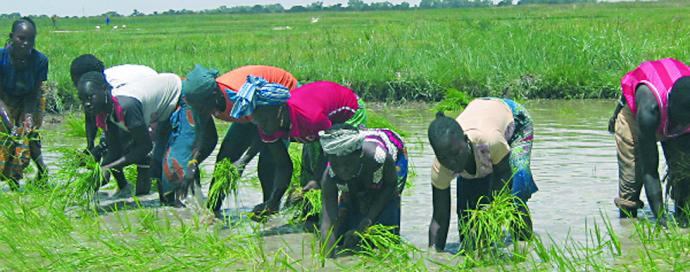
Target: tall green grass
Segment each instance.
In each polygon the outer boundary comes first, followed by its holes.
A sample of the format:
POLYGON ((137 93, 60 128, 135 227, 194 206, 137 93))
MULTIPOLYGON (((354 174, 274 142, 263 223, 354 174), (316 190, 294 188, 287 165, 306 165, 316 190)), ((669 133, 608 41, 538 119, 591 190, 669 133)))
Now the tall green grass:
MULTIPOLYGON (((507 92, 514 98, 549 98, 612 97, 618 94, 620 77, 643 61, 657 58, 674 57, 684 61, 690 61, 690 53, 687 49, 690 28, 689 7, 682 2, 538 5, 492 8, 452 9, 372 12, 319 12, 300 14, 202 15, 119 17, 114 19, 113 24, 126 25, 126 29, 94 28, 102 23, 102 18, 60 19, 60 32, 54 32, 49 19, 38 19, 38 37, 35 46, 52 60, 48 79, 55 84, 65 105, 75 104, 75 91, 69 79, 69 64, 74 57, 84 53, 94 53, 108 65, 128 63, 146 64, 159 71, 186 74, 196 62, 225 71, 242 65, 259 64, 279 66, 291 72, 302 82, 330 80, 350 86, 366 99, 411 100, 440 100, 449 87, 465 91, 473 96, 500 95, 507 92), (309 17, 321 17, 319 23, 311 24, 309 17), (278 26, 290 26, 291 30, 272 30, 278 26)), ((9 32, 11 20, 0 20, 0 28, 9 32)))

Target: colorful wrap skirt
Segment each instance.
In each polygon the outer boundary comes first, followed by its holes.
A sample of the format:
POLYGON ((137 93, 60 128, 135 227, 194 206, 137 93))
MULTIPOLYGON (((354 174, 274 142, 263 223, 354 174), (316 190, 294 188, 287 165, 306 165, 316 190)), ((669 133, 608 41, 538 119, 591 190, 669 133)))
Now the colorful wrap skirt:
POLYGON ((171 129, 162 162, 163 175, 161 179, 163 192, 168 192, 184 188, 184 180, 185 174, 188 170, 188 164, 191 159, 192 155, 193 146, 195 138, 195 127, 196 125, 191 108, 183 102, 180 102, 180 105, 176 111, 174 111, 170 118, 171 129))
POLYGON ((512 184, 512 193, 524 202, 530 198, 532 194, 538 191, 538 187, 534 181, 530 167, 531 153, 534 136, 533 131, 533 124, 532 120, 524 106, 509 99, 502 99, 505 104, 509 106, 514 116, 515 130, 509 142, 511 149, 509 161, 511 167, 513 171, 512 184))

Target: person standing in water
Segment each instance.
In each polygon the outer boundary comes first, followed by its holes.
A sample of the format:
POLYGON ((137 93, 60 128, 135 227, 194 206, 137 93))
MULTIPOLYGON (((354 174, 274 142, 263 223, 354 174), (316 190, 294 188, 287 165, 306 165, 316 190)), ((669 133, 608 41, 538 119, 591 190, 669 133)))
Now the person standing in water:
POLYGON ((657 144, 660 140, 669 170, 668 181, 672 188, 671 196, 675 203, 675 211, 676 219, 681 227, 688 227, 688 196, 690 189, 689 162, 687 158, 690 153, 690 67, 675 59, 666 59, 644 62, 621 78, 622 98, 610 123, 610 129, 615 135, 619 172, 619 193, 614 202, 619 209, 621 217, 636 217, 638 209, 643 207, 643 202, 639 199, 643 185, 651 209, 659 224, 665 225, 667 220, 663 203, 662 190, 658 171, 659 157, 657 144))
MULTIPOLYGON (((37 32, 35 23, 29 18, 24 17, 13 22, 8 44, 0 50, 0 99, 5 103, 10 119, 15 130, 14 135, 29 137, 29 147, 31 160, 35 162, 38 171, 37 180, 43 180, 46 175, 47 168, 43 160, 40 136, 38 132, 42 124, 43 115, 45 110, 44 83, 47 79, 49 62, 46 56, 34 48, 37 32)), ((18 169, 6 177, 13 184, 18 186, 18 182, 22 177, 22 172, 18 169)))
POLYGON ((429 245, 442 252, 445 248, 450 219, 450 181, 457 176, 457 211, 460 224, 465 224, 467 219, 466 211, 477 208, 478 202, 485 203, 490 202, 494 193, 508 187, 521 203, 516 203, 516 212, 524 223, 519 227, 514 226, 512 233, 522 240, 529 238, 532 233, 532 224, 526 202, 538 189, 533 179, 530 166, 533 131, 532 120, 523 106, 509 99, 491 98, 480 98, 472 101, 454 121, 439 111, 429 127, 428 136, 436 157, 433 163, 431 175, 432 185, 433 211, 431 223, 429 227, 429 245))

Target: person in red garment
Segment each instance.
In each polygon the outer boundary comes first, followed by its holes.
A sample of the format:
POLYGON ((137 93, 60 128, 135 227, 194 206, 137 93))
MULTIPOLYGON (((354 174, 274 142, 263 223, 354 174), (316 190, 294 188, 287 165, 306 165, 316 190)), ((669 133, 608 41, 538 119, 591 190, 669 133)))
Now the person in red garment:
MULTIPOLYGON (((235 118, 230 114, 234 104, 230 98, 231 94, 238 92, 247 83, 247 77, 251 75, 262 78, 268 82, 278 84, 291 90, 297 87, 298 83, 296 78, 289 72, 277 67, 261 65, 249 65, 234 69, 216 78, 215 82, 216 86, 205 88, 198 88, 184 94, 184 98, 190 106, 199 123, 194 129, 193 155, 192 159, 194 166, 198 165, 199 153, 211 153, 217 142, 217 134, 213 117, 219 120, 233 123, 228 130, 221 144, 216 163, 228 159, 236 165, 241 172, 248 163, 258 154, 259 158, 258 167, 258 175, 263 191, 264 202, 270 196, 274 165, 270 153, 266 151, 266 144, 260 140, 256 125, 250 122, 250 117, 235 118)), ((221 194, 217 202, 208 203, 209 207, 218 215, 225 195, 221 194)), ((214 184, 216 180, 212 180, 210 187, 214 184)))
MULTIPOLYGON (((254 77, 248 77, 248 83, 236 94, 231 98, 235 103, 230 114, 235 118, 252 116, 252 122, 258 126, 260 136, 263 142, 268 143, 267 148, 273 157, 275 165, 271 194, 268 199, 254 208, 253 213, 260 218, 277 212, 279 208, 281 199, 289 185, 293 170, 293 166, 284 139, 304 143, 312 143, 319 140, 319 132, 330 128, 333 124, 344 123, 352 119, 365 120, 363 110, 359 105, 358 98, 354 91, 337 83, 324 81, 307 84, 291 91, 283 87, 273 86, 264 80, 254 77)), ((317 175, 321 175, 325 168, 326 162, 323 150, 319 147, 317 175)))

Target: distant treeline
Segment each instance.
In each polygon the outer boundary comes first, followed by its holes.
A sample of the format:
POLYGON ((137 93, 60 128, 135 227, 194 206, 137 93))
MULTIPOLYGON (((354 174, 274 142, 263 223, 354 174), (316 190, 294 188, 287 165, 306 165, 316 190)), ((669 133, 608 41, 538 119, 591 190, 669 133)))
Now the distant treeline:
MULTIPOLYGON (((169 15, 194 14, 242 14, 265 13, 305 12, 322 11, 371 11, 394 10, 421 9, 450 8, 479 7, 512 5, 514 0, 503 0, 495 4, 490 0, 423 0, 417 5, 413 5, 407 2, 402 2, 398 4, 394 4, 388 1, 367 3, 361 0, 348 0, 346 5, 340 4, 326 5, 321 1, 317 1, 307 5, 297 5, 287 8, 280 4, 273 4, 246 6, 238 6, 228 7, 224 5, 217 8, 198 11, 184 9, 180 10, 157 11, 150 14, 146 14, 135 9, 128 16, 169 15)), ((596 0, 518 0, 517 5, 530 4, 555 4, 578 3, 596 3, 596 0)), ((0 19, 16 19, 22 16, 17 12, 9 14, 0 14, 0 19)), ((127 16, 113 11, 99 15, 112 17, 127 16)), ((45 14, 37 17, 47 17, 45 14)))

